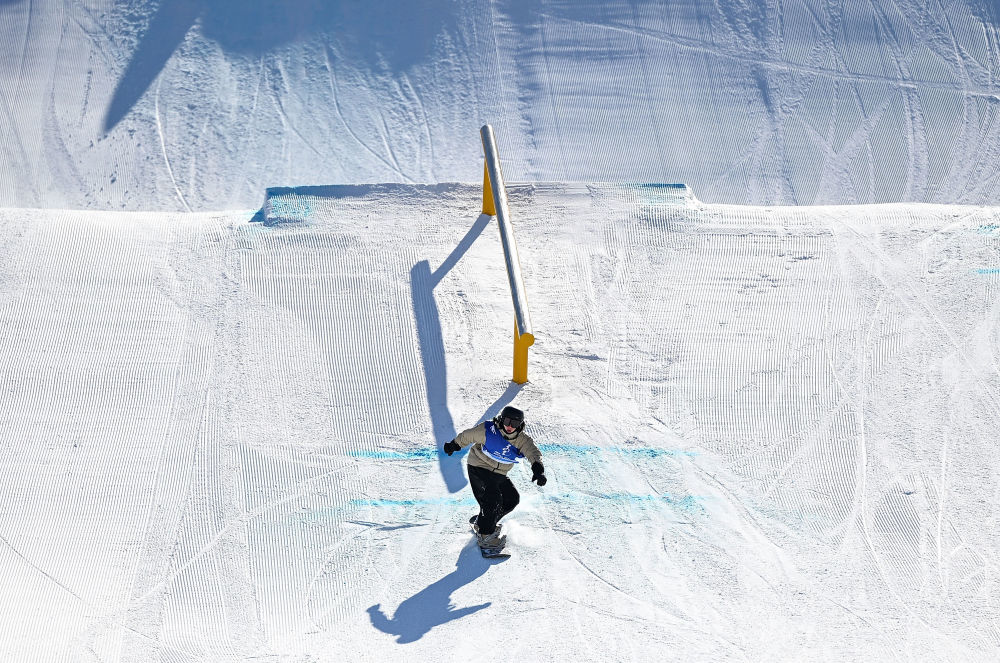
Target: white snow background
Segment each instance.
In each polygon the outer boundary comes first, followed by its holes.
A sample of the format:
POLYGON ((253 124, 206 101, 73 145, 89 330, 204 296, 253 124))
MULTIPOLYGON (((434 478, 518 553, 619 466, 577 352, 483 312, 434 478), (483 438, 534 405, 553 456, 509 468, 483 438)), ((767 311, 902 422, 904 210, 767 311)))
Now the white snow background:
POLYGON ((646 661, 994 661, 999 659, 1000 335, 1000 121, 1000 12, 993 0, 717 0, 713 2, 428 2, 0 0, 0 660, 7 661, 646 661), (512 558, 482 560, 465 521, 476 511, 460 457, 440 454, 441 444, 510 403, 524 408, 551 480, 538 489, 524 467, 511 471, 523 501, 505 521, 512 558), (525 386, 510 383, 513 316, 496 222, 481 214, 480 125, 496 127, 536 336, 525 386))

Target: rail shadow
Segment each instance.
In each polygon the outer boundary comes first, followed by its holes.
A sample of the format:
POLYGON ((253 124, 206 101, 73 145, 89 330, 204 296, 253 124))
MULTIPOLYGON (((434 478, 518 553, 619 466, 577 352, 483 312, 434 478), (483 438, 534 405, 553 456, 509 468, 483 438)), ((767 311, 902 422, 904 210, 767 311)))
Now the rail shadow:
MULTIPOLYGON (((420 261, 411 268, 411 292, 416 323, 419 348, 422 360, 433 438, 438 449, 456 436, 457 432, 447 401, 447 372, 444 343, 439 311, 434 295, 434 288, 458 262, 484 230, 492 217, 481 214, 452 252, 446 258, 438 269, 432 272, 428 260, 420 261)), ((463 489, 467 482, 462 464, 439 453, 438 458, 439 468, 448 490, 453 493, 463 489)))

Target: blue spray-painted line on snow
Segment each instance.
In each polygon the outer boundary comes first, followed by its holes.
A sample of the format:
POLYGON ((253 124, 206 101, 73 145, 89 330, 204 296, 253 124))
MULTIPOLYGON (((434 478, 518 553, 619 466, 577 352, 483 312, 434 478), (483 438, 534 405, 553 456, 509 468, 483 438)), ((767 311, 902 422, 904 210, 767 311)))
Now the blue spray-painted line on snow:
MULTIPOLYGON (((627 456, 646 458, 675 457, 696 457, 698 452, 650 447, 602 447, 594 445, 542 444, 538 447, 543 454, 562 455, 578 455, 605 452, 627 456)), ((385 460, 433 460, 444 454, 440 449, 424 447, 405 451, 369 450, 359 450, 348 452, 349 456, 357 458, 385 460)))
POLYGON ((651 504, 664 503, 672 507, 687 511, 704 510, 700 503, 705 498, 690 495, 676 496, 666 493, 655 495, 639 495, 624 493, 564 493, 560 494, 546 495, 542 499, 557 502, 577 502, 593 500, 601 500, 619 503, 644 504, 651 504))
POLYGON ((349 456, 357 458, 384 460, 428 460, 435 459, 444 454, 440 449, 426 447, 402 452, 376 450, 372 451, 368 450, 361 450, 348 452, 349 456))
POLYGON ((636 447, 626 446, 604 447, 593 445, 578 445, 555 443, 538 445, 542 453, 561 454, 584 454, 606 452, 628 456, 634 456, 650 458, 656 458, 666 456, 672 457, 683 456, 691 457, 696 456, 698 452, 652 447, 636 447))
POLYGON ((978 274, 984 275, 993 274, 1000 274, 1000 268, 979 268, 974 271, 978 274))
POLYGON ((1000 230, 1000 224, 994 224, 986 224, 980 225, 977 229, 978 232, 985 234, 991 234, 1000 230))
MULTIPOLYGON (((650 506, 665 505, 675 510, 687 513, 700 513, 705 511, 702 505, 704 497, 689 495, 680 496, 668 494, 639 495, 624 493, 551 493, 538 496, 539 501, 560 504, 576 504, 596 501, 641 506, 650 506)), ((422 507, 453 507, 474 508, 478 505, 472 497, 459 498, 446 496, 437 498, 414 498, 402 499, 374 498, 354 499, 343 505, 314 510, 300 518, 304 522, 324 520, 346 510, 364 508, 399 509, 412 509, 422 507)))
POLYGON ((353 499, 343 505, 326 507, 312 510, 298 519, 303 522, 315 522, 329 519, 345 511, 371 507, 390 509, 399 508, 412 509, 417 507, 434 506, 442 507, 449 506, 465 507, 472 508, 478 505, 473 497, 457 498, 444 496, 439 498, 401 499, 375 498, 353 499))
POLYGON ((446 505, 459 506, 465 505, 469 506, 477 504, 473 497, 462 498, 442 497, 440 498, 406 499, 355 499, 350 501, 349 505, 355 507, 403 507, 426 506, 442 506, 446 505))
MULTIPOLYGON (((543 501, 564 502, 578 502, 595 500, 637 504, 661 502, 685 509, 700 508, 701 498, 689 495, 677 496, 667 494, 639 495, 624 493, 560 493, 540 495, 539 499, 543 501)), ((353 499, 348 504, 353 507, 405 507, 428 506, 471 506, 477 504, 473 498, 440 497, 442 498, 398 499, 353 499)))

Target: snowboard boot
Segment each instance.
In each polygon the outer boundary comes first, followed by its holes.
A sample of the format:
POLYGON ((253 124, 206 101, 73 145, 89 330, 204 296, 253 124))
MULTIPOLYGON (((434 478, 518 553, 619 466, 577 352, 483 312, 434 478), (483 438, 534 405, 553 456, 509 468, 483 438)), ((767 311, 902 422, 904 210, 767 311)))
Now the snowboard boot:
POLYGON ((498 550, 502 549, 506 542, 506 536, 501 536, 500 531, 500 526, 498 525, 496 530, 492 534, 486 535, 482 534, 477 531, 477 543, 481 549, 498 550))

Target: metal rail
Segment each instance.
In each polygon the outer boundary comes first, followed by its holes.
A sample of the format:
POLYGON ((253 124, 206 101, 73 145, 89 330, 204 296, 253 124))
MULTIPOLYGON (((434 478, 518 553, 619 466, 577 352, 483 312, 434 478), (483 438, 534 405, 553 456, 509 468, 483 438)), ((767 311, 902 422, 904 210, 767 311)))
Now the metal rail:
POLYGON ((512 228, 506 190, 499 159, 495 136, 492 127, 487 124, 482 127, 480 132, 485 156, 484 181, 484 198, 483 213, 495 215, 498 221, 515 316, 514 347, 514 382, 522 384, 527 381, 527 348, 534 343, 534 337, 521 270, 518 251, 512 228))

